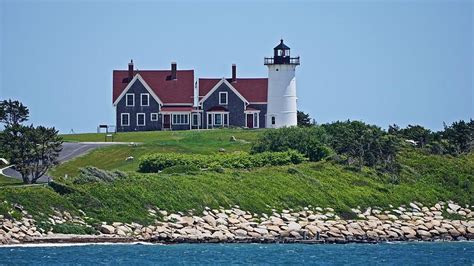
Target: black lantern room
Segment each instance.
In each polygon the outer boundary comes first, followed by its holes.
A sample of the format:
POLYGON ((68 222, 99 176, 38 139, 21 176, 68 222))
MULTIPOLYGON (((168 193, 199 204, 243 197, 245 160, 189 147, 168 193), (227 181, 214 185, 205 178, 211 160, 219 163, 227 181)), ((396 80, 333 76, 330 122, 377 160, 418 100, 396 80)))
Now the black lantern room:
POLYGON ((284 44, 283 39, 281 39, 279 44, 274 48, 274 57, 272 58, 265 58, 264 64, 266 65, 281 64, 286 64, 299 65, 299 57, 290 58, 290 48, 286 45, 284 44))

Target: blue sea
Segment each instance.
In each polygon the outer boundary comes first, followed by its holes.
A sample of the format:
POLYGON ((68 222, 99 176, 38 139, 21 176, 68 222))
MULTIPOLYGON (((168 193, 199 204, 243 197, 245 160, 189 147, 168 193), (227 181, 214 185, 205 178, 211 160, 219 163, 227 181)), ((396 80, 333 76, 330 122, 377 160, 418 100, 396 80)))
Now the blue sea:
POLYGON ((303 264, 338 265, 373 265, 377 264, 386 265, 474 265, 474 242, 442 242, 440 243, 406 243, 314 245, 304 244, 185 244, 167 245, 135 244, 107 244, 73 245, 25 246, 8 246, 0 247, 0 264, 9 265, 16 265, 33 264, 38 265, 71 264, 94 265, 101 264, 114 265, 191 264, 282 264, 290 265, 303 264))

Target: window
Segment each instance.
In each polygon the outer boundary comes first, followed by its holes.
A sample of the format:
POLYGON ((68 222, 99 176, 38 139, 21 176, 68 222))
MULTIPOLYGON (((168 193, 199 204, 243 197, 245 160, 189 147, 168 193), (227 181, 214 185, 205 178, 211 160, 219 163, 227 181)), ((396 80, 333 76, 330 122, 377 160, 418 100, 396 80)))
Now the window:
POLYGON ((278 56, 282 56, 283 50, 279 50, 281 49, 277 50, 278 51, 277 54, 278 56))
POLYGON ((222 125, 222 114, 215 114, 214 117, 214 125, 222 125))
POLYGON ((142 93, 141 96, 141 106, 149 106, 149 94, 147 93, 142 93))
POLYGON ((224 115, 224 125, 228 125, 228 115, 226 112, 224 115))
POLYGON ((158 121, 158 113, 151 113, 151 115, 150 120, 153 121, 158 121))
POLYGON ((208 126, 212 126, 212 114, 209 113, 208 116, 207 126, 210 127, 208 126))
POLYGON ((192 115, 192 125, 194 126, 198 126, 199 124, 199 114, 196 113, 192 115))
POLYGON ((132 93, 127 93, 126 96, 126 106, 134 106, 134 94, 132 93))
POLYGON ((253 116, 254 120, 253 123, 254 128, 258 128, 259 127, 258 123, 259 125, 258 116, 259 114, 258 113, 254 113, 253 116))
POLYGON ((219 92, 219 104, 222 105, 227 105, 228 103, 228 93, 226 92, 219 92))
POLYGON ((145 113, 137 113, 137 126, 145 126, 145 113))
POLYGON ((272 116, 271 119, 271 124, 274 125, 275 125, 276 121, 275 116, 272 116))
POLYGON ((182 125, 190 123, 188 121, 188 119, 189 115, 187 114, 173 114, 173 124, 176 125, 182 125))
POLYGON ((121 116, 121 126, 129 126, 130 124, 130 117, 129 113, 122 113, 121 116))

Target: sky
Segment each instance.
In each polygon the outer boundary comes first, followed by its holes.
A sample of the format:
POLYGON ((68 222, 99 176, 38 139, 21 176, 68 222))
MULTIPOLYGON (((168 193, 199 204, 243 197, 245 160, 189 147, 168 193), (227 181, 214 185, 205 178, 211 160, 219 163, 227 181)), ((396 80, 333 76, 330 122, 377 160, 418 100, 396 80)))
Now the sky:
POLYGON ((169 69, 171 61, 176 61, 179 69, 195 69, 195 77, 230 77, 232 63, 237 64, 238 77, 267 77, 267 69, 263 64, 263 57, 272 55, 273 49, 282 37, 291 49, 292 55, 301 55, 301 64, 296 71, 297 85, 298 109, 308 113, 320 124, 340 120, 360 120, 386 128, 394 123, 403 127, 409 124, 420 124, 434 130, 442 129, 443 122, 449 123, 462 119, 474 118, 474 1, 389 1, 222 1, 218 2, 184 1, 22 1, 0 0, 0 99, 18 99, 30 108, 30 123, 57 127, 62 133, 77 132, 95 132, 98 124, 115 124, 115 110, 112 104, 112 70, 125 69, 131 58, 138 69, 169 69))

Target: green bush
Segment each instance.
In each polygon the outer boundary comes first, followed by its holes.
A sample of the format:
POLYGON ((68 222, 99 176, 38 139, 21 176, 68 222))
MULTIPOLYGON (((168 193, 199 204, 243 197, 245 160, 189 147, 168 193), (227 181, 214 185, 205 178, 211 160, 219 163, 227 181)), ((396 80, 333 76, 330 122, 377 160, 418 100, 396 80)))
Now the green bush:
POLYGON ((70 223, 64 223, 62 224, 56 224, 52 226, 53 231, 54 233, 69 234, 88 235, 92 235, 97 233, 97 232, 94 228, 83 225, 70 223))
POLYGON ((328 142, 328 137, 324 129, 318 126, 317 126, 303 128, 293 127, 267 130, 262 134, 252 148, 252 153, 259 153, 267 151, 275 152, 279 152, 291 150, 295 150, 309 158, 310 161, 319 161, 329 156, 332 152, 330 148, 326 145, 328 142))
POLYGON ((301 154, 295 151, 289 150, 291 151, 279 152, 265 152, 253 155, 243 152, 226 154, 206 155, 187 154, 167 153, 153 154, 142 157, 139 164, 139 171, 146 173, 157 172, 171 167, 180 166, 194 167, 200 169, 218 169, 222 172, 222 168, 247 168, 293 164, 299 164, 307 159, 301 154))
POLYGON ((164 169, 162 173, 167 174, 191 174, 199 172, 199 168, 195 167, 196 166, 184 165, 177 165, 169 167, 165 169, 164 169))
POLYGON ((98 182, 102 182, 106 183, 111 182, 117 179, 126 177, 126 174, 122 172, 117 170, 111 171, 104 170, 93 167, 87 166, 89 167, 81 168, 80 170, 80 174, 74 179, 73 183, 78 184, 82 184, 98 182))

